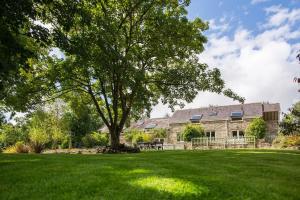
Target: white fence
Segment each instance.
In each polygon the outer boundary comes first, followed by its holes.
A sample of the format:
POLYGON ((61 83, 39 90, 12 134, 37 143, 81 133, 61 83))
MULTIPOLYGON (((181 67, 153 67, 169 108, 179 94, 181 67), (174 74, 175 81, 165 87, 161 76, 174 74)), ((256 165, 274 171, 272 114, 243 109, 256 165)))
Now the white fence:
POLYGON ((249 136, 245 137, 224 137, 226 138, 207 137, 193 138, 192 141, 192 149, 207 149, 218 148, 222 149, 229 148, 255 148, 255 137, 249 136))

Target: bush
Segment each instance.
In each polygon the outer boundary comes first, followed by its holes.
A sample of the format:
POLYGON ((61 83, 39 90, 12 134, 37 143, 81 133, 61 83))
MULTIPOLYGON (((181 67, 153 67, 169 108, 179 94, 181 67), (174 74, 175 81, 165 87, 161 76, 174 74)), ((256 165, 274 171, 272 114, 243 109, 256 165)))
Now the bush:
POLYGON ((97 146, 104 146, 108 145, 109 141, 108 135, 107 133, 103 133, 93 132, 91 133, 86 135, 82 138, 82 142, 85 147, 90 148, 97 146))
POLYGON ((15 146, 13 145, 6 147, 3 152, 4 153, 17 153, 16 150, 15 146))
POLYGON ((29 151, 28 145, 27 147, 24 143, 25 142, 19 141, 14 145, 15 147, 15 149, 17 153, 28 153, 29 151))
POLYGON ((187 125, 186 125, 182 134, 183 136, 184 141, 191 141, 192 139, 193 138, 200 137, 204 136, 204 129, 201 125, 189 124, 187 125))
POLYGON ((282 133, 278 135, 273 141, 272 145, 277 148, 284 148, 296 146, 300 146, 300 135, 298 135, 284 136, 282 133))
POLYGON ((24 144, 24 142, 19 141, 14 145, 12 145, 8 147, 4 150, 4 153, 27 153, 29 152, 29 148, 24 144))
POLYGON ((264 137, 266 132, 266 122, 261 118, 255 118, 255 119, 251 121, 249 125, 247 126, 246 131, 246 135, 253 136, 255 136, 255 138, 260 139, 264 137))
POLYGON ((132 141, 130 141, 134 144, 137 144, 139 142, 143 142, 144 140, 143 134, 145 133, 139 132, 141 133, 137 133, 132 136, 132 141))
POLYGON ((30 149, 32 152, 37 153, 41 153, 44 149, 46 144, 50 141, 50 137, 49 136, 45 130, 46 129, 41 128, 31 127, 29 131, 30 149))
POLYGON ((151 132, 152 135, 153 133, 154 138, 166 138, 167 134, 167 133, 166 129, 160 128, 155 128, 157 129, 153 129, 151 132))
POLYGON ((143 133, 143 132, 137 129, 128 129, 130 130, 126 130, 124 133, 124 137, 127 142, 132 143, 134 137, 136 137, 136 135, 139 135, 143 133))
POLYGON ((11 124, 6 124, 2 126, 1 125, 0 132, 0 146, 1 146, 5 147, 14 145, 17 141, 25 141, 28 139, 27 136, 27 131, 22 129, 21 127, 15 126, 11 124))
POLYGON ((166 130, 164 129, 156 128, 158 129, 154 129, 146 133, 140 130, 136 129, 127 130, 124 134, 125 140, 130 143, 135 144, 136 144, 139 142, 150 142, 154 140, 154 138, 165 138, 167 134, 166 130))

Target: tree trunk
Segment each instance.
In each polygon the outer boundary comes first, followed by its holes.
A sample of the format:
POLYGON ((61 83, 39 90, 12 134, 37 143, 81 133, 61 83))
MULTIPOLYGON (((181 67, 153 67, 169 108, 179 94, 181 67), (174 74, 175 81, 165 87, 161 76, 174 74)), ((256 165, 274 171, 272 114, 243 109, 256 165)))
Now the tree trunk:
POLYGON ((111 148, 117 150, 119 149, 120 145, 120 140, 119 136, 120 134, 116 132, 118 131, 113 132, 115 131, 110 131, 110 137, 111 135, 110 139, 111 143, 111 148))

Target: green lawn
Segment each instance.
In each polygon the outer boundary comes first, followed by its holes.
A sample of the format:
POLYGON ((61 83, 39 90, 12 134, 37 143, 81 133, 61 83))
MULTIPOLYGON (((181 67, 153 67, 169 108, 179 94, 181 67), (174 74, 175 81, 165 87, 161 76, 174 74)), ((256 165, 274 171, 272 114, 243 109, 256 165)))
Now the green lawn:
POLYGON ((166 199, 269 199, 300 199, 300 151, 243 150, 216 151, 178 151, 146 152, 138 154, 98 155, 66 155, 62 154, 42 155, 16 155, 0 154, 0 199, 107 199, 111 200, 118 199, 149 199, 153 200, 166 199))

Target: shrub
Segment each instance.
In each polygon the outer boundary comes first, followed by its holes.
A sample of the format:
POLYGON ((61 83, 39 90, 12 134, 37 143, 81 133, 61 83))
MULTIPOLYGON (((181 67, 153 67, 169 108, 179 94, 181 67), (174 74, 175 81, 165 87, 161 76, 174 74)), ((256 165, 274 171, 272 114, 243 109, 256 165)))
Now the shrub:
POLYGON ((8 147, 4 150, 4 153, 27 153, 29 152, 29 148, 24 144, 24 142, 19 141, 14 145, 12 145, 8 147))
POLYGON ((109 141, 108 134, 106 133, 93 132, 91 133, 86 135, 82 138, 82 142, 85 147, 90 148, 97 146, 105 146, 107 145, 109 141))
POLYGON ((17 153, 16 150, 15 145, 11 145, 11 146, 6 147, 3 152, 4 153, 17 153))
POLYGON ((149 132, 146 133, 140 130, 136 129, 130 129, 132 130, 127 130, 124 134, 125 140, 130 143, 136 144, 139 142, 150 142, 154 140, 154 138, 162 138, 166 137, 166 130, 164 129, 154 129, 149 132))
POLYGON ((136 135, 142 134, 143 132, 137 129, 128 129, 130 130, 126 130, 124 133, 125 140, 130 143, 134 140, 133 139, 135 136, 136 135))
POLYGON ((187 125, 186 125, 182 134, 184 141, 191 141, 193 137, 194 138, 204 136, 204 129, 201 125, 189 124, 187 125))
POLYGON ((139 142, 143 142, 144 140, 143 133, 141 132, 139 133, 137 133, 132 136, 132 142, 133 144, 137 144, 139 142))
POLYGON ((296 135, 284 136, 282 133, 278 135, 273 141, 272 145, 277 148, 284 148, 296 146, 300 146, 300 135, 296 135))
POLYGON ((0 132, 0 146, 7 147, 5 146, 10 146, 14 145, 17 141, 26 141, 27 139, 27 131, 22 129, 22 127, 11 125, 13 124, 6 124, 2 126, 1 125, 0 132))
POLYGON ((30 148, 32 152, 36 153, 40 153, 44 150, 45 146, 50 140, 50 138, 46 131, 43 128, 31 127, 29 131, 30 148))
POLYGON ((264 137, 266 132, 266 122, 261 118, 255 118, 255 119, 251 121, 249 125, 247 126, 246 131, 246 135, 253 136, 255 136, 255 138, 260 139, 264 137))
POLYGON ((279 148, 282 148, 284 144, 285 140, 285 136, 281 133, 280 134, 279 133, 273 141, 272 144, 273 147, 279 148))
POLYGON ((14 145, 15 147, 15 149, 17 153, 28 153, 29 151, 28 145, 27 147, 24 143, 25 142, 19 141, 14 145))
POLYGON ((153 134, 154 138, 166 138, 167 134, 167 133, 166 129, 161 128, 158 128, 154 129, 150 132, 153 134))

